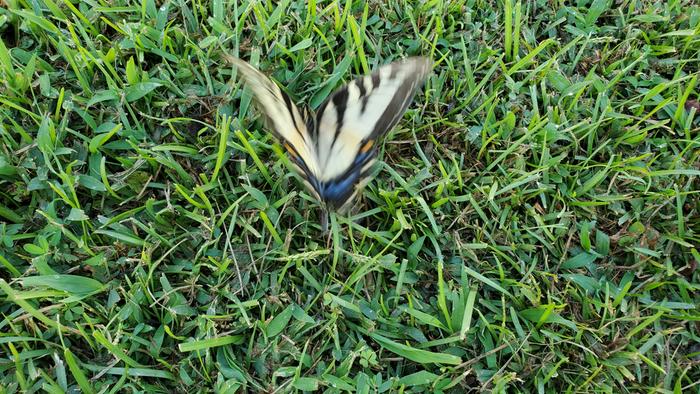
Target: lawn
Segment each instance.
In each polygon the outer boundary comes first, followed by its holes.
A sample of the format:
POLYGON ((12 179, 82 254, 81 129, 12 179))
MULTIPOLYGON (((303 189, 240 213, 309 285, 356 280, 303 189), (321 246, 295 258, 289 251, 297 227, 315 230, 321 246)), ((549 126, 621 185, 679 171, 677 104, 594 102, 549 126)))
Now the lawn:
POLYGON ((334 1, 4 0, 0 15, 0 393, 282 392, 305 391, 345 392, 700 393, 700 83, 700 5, 693 0, 463 1, 389 2, 334 1), (242 57, 276 80, 294 100, 315 109, 342 84, 392 61, 418 54, 432 59, 435 67, 404 116, 383 142, 375 175, 349 214, 332 214, 324 235, 320 205, 303 185, 236 76, 230 57, 242 57))

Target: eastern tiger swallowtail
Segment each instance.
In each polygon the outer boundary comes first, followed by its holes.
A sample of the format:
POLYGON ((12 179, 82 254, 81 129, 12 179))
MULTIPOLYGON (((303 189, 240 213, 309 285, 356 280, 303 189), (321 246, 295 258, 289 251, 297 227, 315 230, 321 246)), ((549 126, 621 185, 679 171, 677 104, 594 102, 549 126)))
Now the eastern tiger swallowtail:
POLYGON ((298 109, 287 94, 270 79, 246 62, 236 58, 231 59, 241 74, 243 80, 253 93, 257 109, 267 117, 267 126, 280 141, 312 192, 322 203, 325 208, 343 211, 348 208, 358 192, 364 185, 377 153, 378 140, 397 124, 411 102, 416 91, 432 68, 432 62, 423 57, 415 57, 383 66, 372 73, 358 78, 335 91, 322 103, 315 115, 308 108, 298 109))

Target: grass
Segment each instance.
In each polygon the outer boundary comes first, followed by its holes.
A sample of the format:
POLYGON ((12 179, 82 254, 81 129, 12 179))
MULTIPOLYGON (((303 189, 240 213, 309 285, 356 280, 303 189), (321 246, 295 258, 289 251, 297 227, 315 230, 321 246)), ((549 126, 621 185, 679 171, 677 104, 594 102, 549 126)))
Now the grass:
POLYGON ((465 1, 385 4, 378 2, 243 2, 6 0, 0 12, 0 392, 285 392, 292 391, 361 392, 700 392, 700 251, 700 133, 698 83, 700 64, 700 8, 694 1, 465 1), (329 238, 321 237, 317 204, 303 188, 241 91, 226 56, 248 59, 282 83, 295 100, 316 106, 343 82, 393 60, 418 53, 435 59, 436 68, 403 120, 385 142, 378 174, 363 194, 354 217, 331 216, 329 238))

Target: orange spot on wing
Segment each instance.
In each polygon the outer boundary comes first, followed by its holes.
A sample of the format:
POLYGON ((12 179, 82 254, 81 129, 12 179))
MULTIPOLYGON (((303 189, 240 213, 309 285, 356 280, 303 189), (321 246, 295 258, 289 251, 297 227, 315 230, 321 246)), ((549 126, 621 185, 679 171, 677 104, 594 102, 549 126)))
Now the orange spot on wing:
POLYGON ((294 158, 298 157, 294 150, 289 144, 285 143, 284 146, 288 153, 289 154, 294 158))
POLYGON ((373 146, 374 144, 374 140, 369 140, 361 147, 360 151, 361 153, 365 153, 369 151, 373 146))

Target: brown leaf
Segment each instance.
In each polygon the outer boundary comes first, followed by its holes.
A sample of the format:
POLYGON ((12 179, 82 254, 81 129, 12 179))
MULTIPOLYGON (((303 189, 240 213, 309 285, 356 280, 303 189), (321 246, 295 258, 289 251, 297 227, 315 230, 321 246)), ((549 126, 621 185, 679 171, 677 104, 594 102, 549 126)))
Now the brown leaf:
POLYGON ((697 109, 696 110, 696 112, 700 112, 700 101, 696 100, 687 100, 685 103, 685 108, 689 111, 693 108, 697 109))

